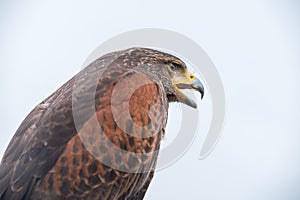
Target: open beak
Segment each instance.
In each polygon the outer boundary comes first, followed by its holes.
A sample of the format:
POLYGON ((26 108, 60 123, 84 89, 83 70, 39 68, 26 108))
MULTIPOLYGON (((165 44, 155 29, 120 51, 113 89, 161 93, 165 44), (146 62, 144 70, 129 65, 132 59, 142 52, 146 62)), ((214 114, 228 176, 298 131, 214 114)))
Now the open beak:
POLYGON ((181 90, 182 89, 192 89, 198 91, 201 95, 201 99, 203 99, 204 93, 204 87, 200 80, 190 73, 187 73, 185 77, 179 81, 174 83, 178 101, 183 103, 194 108, 197 108, 197 104, 190 98, 185 95, 181 90))

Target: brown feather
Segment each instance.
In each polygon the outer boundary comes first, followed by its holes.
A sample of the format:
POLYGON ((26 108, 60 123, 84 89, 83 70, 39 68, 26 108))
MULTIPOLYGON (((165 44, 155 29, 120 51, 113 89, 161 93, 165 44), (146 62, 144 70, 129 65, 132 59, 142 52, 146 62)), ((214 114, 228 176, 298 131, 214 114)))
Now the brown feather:
POLYGON ((155 50, 139 48, 135 48, 108 54, 96 60, 66 83, 59 89, 37 106, 25 119, 11 141, 3 157, 0 167, 0 199, 20 199, 24 198, 37 199, 107 199, 111 200, 132 199, 142 199, 152 179, 161 139, 166 125, 168 106, 168 97, 173 89, 166 71, 159 66, 171 60, 181 61, 175 57, 155 50))

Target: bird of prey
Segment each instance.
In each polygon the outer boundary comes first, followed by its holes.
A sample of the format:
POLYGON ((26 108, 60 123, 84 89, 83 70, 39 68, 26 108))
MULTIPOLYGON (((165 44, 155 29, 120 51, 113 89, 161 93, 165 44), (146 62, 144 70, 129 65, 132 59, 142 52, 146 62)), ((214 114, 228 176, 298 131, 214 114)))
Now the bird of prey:
POLYGON ((182 92, 182 89, 191 89, 200 92, 202 98, 205 90, 199 79, 187 70, 186 64, 181 60, 173 55, 152 49, 136 47, 107 54, 97 59, 82 70, 34 108, 24 120, 11 140, 3 156, 0 167, 0 199, 10 199, 14 200, 23 199, 88 199, 111 200, 142 200, 153 176, 162 137, 163 137, 168 115, 168 106, 170 102, 180 102, 196 109, 197 104, 182 92))

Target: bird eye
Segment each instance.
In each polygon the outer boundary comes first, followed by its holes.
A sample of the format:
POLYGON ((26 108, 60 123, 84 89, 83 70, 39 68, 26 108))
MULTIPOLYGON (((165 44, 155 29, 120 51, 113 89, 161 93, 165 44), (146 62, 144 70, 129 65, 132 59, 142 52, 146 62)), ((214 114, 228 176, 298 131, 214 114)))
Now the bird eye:
POLYGON ((177 67, 173 64, 170 64, 170 68, 173 72, 176 68, 177 67))

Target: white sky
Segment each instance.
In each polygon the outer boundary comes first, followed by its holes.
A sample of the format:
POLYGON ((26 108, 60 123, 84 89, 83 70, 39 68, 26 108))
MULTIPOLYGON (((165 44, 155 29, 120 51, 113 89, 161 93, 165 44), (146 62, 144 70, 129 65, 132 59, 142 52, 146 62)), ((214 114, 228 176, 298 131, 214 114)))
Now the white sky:
POLYGON ((36 1, 32 0, 20 2, 7 0, 0 2, 0 82, 1 99, 0 109, 1 133, 0 155, 2 155, 9 141, 19 125, 32 108, 71 77, 76 74, 87 57, 99 44, 116 34, 133 29, 149 27, 170 29, 184 34, 200 44, 207 52, 214 62, 222 78, 225 87, 227 108, 225 124, 222 137, 213 153, 204 160, 198 160, 203 135, 199 136, 184 157, 171 166, 157 173, 147 195, 147 199, 200 199, 217 200, 221 199, 240 200, 280 200, 284 199, 295 200, 300 198, 300 144, 299 109, 300 41, 299 4, 295 1, 240 1, 236 0, 222 1, 176 1, 172 0, 158 1, 133 0, 129 1, 36 1))

